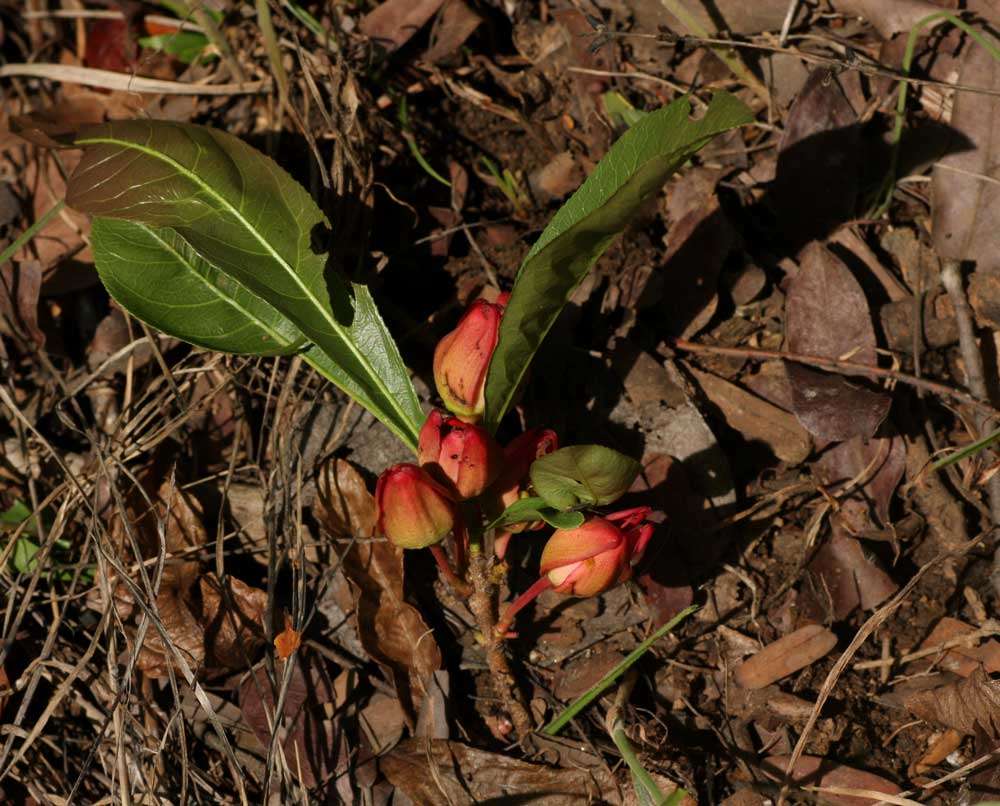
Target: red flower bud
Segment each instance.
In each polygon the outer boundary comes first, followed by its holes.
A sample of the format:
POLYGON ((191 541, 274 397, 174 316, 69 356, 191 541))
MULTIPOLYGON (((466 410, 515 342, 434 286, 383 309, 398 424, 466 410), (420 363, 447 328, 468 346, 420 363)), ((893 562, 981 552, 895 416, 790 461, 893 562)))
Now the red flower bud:
POLYGON ((470 305, 454 330, 442 338, 434 353, 433 372, 437 389, 447 409, 463 419, 475 422, 482 416, 485 406, 484 392, 487 369, 498 339, 499 327, 504 305, 477 299, 470 305))
POLYGON ((493 482, 501 468, 502 462, 500 448, 486 430, 478 426, 444 414, 437 410, 432 410, 419 434, 419 460, 421 465, 450 490, 460 501, 478 496, 493 482))
POLYGON ((604 518, 594 516, 576 529, 557 530, 549 540, 543 551, 540 564, 541 573, 547 577, 555 590, 580 596, 588 596, 600 593, 628 579, 633 565, 639 560, 652 534, 653 526, 643 522, 650 510, 646 506, 615 513, 604 518))
POLYGON ((390 467, 378 479, 375 497, 377 516, 377 530, 393 543, 405 549, 423 548, 439 543, 455 526, 455 506, 448 492, 417 465, 402 463, 390 467))

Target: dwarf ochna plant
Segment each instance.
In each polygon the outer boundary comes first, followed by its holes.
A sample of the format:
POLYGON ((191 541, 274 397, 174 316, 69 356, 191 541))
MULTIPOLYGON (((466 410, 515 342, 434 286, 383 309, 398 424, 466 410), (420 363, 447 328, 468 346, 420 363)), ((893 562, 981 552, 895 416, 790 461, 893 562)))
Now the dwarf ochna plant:
MULTIPOLYGON (((555 432, 535 428, 499 446, 494 436, 525 381, 531 361, 566 303, 596 260, 678 168, 716 135, 753 120, 748 110, 732 96, 719 92, 697 120, 686 97, 640 118, 620 137, 584 183, 551 220, 524 260, 510 293, 472 302, 455 329, 441 340, 434 354, 434 381, 444 409, 424 413, 403 360, 366 286, 346 281, 328 268, 329 221, 306 191, 271 160, 230 134, 201 126, 156 120, 114 122, 81 130, 68 145, 84 152, 68 184, 67 205, 93 215, 92 244, 98 273, 113 298, 132 315, 163 332, 207 349, 249 355, 297 355, 373 414, 416 453, 414 462, 386 469, 376 489, 380 534, 404 549, 430 548, 448 581, 460 595, 469 595, 496 679, 509 678, 500 644, 510 633, 514 615, 542 590, 590 596, 626 580, 653 535, 646 508, 601 513, 629 489, 641 466, 634 459, 597 444, 559 447, 555 432), (513 534, 554 528, 542 552, 539 580, 496 618, 497 565, 490 558, 504 553, 513 534)), ((500 692, 520 733, 528 729, 528 716, 511 692, 500 692)))

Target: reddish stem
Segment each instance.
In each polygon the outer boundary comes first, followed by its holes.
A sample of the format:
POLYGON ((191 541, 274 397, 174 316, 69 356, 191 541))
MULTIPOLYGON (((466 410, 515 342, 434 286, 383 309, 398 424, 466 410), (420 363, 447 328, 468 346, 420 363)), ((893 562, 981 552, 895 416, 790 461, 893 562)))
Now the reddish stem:
POLYGON ((458 576, 453 569, 443 548, 440 543, 429 547, 436 561, 442 575, 453 589, 462 597, 468 597, 472 592, 471 587, 458 576))
POLYGON ((496 627, 497 635, 501 639, 507 636, 507 631, 517 613, 544 591, 553 586, 547 575, 543 575, 535 583, 522 593, 508 606, 496 627))

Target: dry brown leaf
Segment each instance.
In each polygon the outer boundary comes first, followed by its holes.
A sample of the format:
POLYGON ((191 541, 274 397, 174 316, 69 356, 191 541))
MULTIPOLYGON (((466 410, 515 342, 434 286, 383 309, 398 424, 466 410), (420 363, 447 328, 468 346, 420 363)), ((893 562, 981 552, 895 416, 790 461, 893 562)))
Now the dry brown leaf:
POLYGON ((964 734, 982 737, 995 744, 1000 735, 1000 680, 993 680, 980 666, 969 677, 958 682, 926 691, 913 692, 904 699, 904 706, 919 718, 957 730, 964 734))
POLYGON ((443 0, 384 0, 360 20, 359 30, 387 51, 392 52, 401 47, 429 21, 442 5, 443 0))
MULTIPOLYGON (((282 717, 279 723, 279 740, 289 765, 297 777, 301 768, 301 781, 310 788, 339 770, 340 753, 338 745, 340 734, 336 720, 328 719, 325 706, 337 702, 334 686, 323 659, 311 654, 298 655, 284 701, 282 717)), ((270 714, 273 725, 275 695, 266 670, 259 666, 239 687, 239 702, 243 718, 264 748, 269 747, 272 735, 268 717, 270 714)))
MULTIPOLYGON (((703 168, 683 172, 668 187, 668 208, 669 224, 667 249, 660 272, 671 278, 659 307, 671 332, 683 338, 689 338, 706 326, 716 311, 718 282, 723 263, 737 243, 737 233, 719 203, 715 188, 721 173, 716 169, 703 168)), ((650 300, 641 299, 644 307, 650 300)))
MULTIPOLYGON (((1000 642, 991 638, 980 646, 977 641, 971 642, 966 646, 955 646, 938 655, 930 656, 926 662, 933 662, 935 668, 953 672, 964 677, 969 677, 981 664, 988 673, 1000 672, 1000 642)), ((943 617, 920 645, 920 649, 934 647, 976 631, 973 626, 953 617, 943 617)))
POLYGON ((332 535, 343 538, 365 538, 374 535, 376 514, 374 500, 361 474, 348 462, 342 459, 332 459, 321 466, 317 480, 317 497, 314 506, 317 518, 332 535))
POLYGON ((411 739, 400 744, 380 760, 380 767, 391 783, 418 806, 439 806, 443 803, 459 806, 488 802, 535 802, 553 806, 577 806, 582 803, 601 802, 621 804, 621 798, 613 777, 603 770, 558 769, 528 763, 509 756, 482 751, 456 742, 411 739))
POLYGON ((710 402, 718 407, 728 425, 740 434, 749 442, 764 442, 779 459, 793 465, 803 462, 811 452, 812 444, 809 434, 794 417, 766 401, 713 374, 690 367, 689 370, 710 402))
POLYGON ((905 471, 906 463, 905 441, 899 436, 867 440, 857 437, 834 446, 823 453, 815 467, 819 479, 824 485, 845 484, 854 481, 854 490, 841 503, 858 503, 857 512, 850 512, 849 525, 854 532, 859 533, 874 527, 868 514, 869 510, 873 511, 882 527, 890 524, 889 509, 893 495, 905 471))
POLYGON ((919 21, 930 14, 942 11, 942 6, 927 0, 831 0, 837 11, 863 17, 871 23, 883 38, 888 39, 895 34, 912 30, 919 21))
POLYGON ((808 567, 810 586, 803 595, 803 599, 800 603, 800 611, 803 617, 821 619, 832 618, 835 622, 844 619, 859 606, 865 610, 873 609, 890 597, 898 590, 898 585, 872 560, 867 557, 859 540, 845 533, 839 527, 835 527, 833 533, 816 554, 808 567))
MULTIPOLYGON (((792 780, 800 786, 823 787, 863 790, 891 795, 897 795, 902 791, 900 787, 881 776, 844 765, 820 757, 803 755, 798 761, 792 771, 792 780)), ((821 801, 838 806, 872 806, 876 802, 873 798, 823 793, 821 801)), ((771 777, 780 781, 791 757, 783 755, 773 755, 766 758, 764 770, 771 777)))
POLYGON ((763 688, 813 663, 826 655, 836 646, 837 638, 833 633, 817 624, 811 624, 802 627, 766 646, 739 666, 734 674, 735 681, 744 688, 755 689, 763 688))
POLYGON ((374 500, 357 470, 345 460, 335 460, 325 466, 318 485, 317 512, 327 529, 335 534, 361 538, 351 546, 344 558, 344 572, 354 591, 358 635, 367 653, 383 667, 394 684, 410 724, 413 725, 431 676, 442 665, 441 655, 433 634, 417 610, 404 600, 403 551, 387 541, 369 539, 374 531, 375 517, 374 500))
MULTIPOLYGON (((995 135, 1000 125, 1000 98, 965 92, 955 95, 950 125, 966 142, 938 162, 933 171, 931 187, 933 206, 933 244, 940 258, 975 261, 979 271, 1000 271, 1000 182, 1000 146, 995 135)), ((1000 64, 981 46, 966 46, 958 81, 963 84, 1000 89, 1000 64)))
MULTIPOLYGON (((267 604, 267 594, 233 577, 227 577, 228 592, 225 598, 214 572, 202 575, 199 560, 189 559, 192 550, 205 544, 207 536, 203 525, 200 504, 169 479, 162 484, 150 508, 138 491, 133 493, 127 505, 130 530, 118 516, 112 520, 111 537, 123 559, 134 556, 129 531, 134 537, 140 560, 155 559, 160 551, 160 531, 162 527, 166 560, 155 604, 157 613, 171 643, 196 672, 203 667, 216 671, 245 668, 263 639, 262 623, 267 604)), ((149 627, 136 665, 152 677, 165 677, 174 661, 158 630, 149 627)), ((137 612, 131 590, 121 581, 115 588, 115 603, 123 619, 137 612)))
POLYGON ((585 654, 569 661, 558 670, 552 682, 552 690, 556 697, 564 701, 572 701, 581 696, 623 660, 625 655, 616 650, 599 650, 591 654, 585 654))
POLYGON ((846 96, 839 79, 830 80, 830 70, 821 67, 811 73, 789 110, 779 151, 776 176, 773 185, 772 203, 781 222, 782 233, 800 245, 826 235, 853 214, 858 180, 860 151, 858 118, 846 96))
POLYGON ((39 348, 45 345, 45 336, 38 326, 38 307, 42 282, 42 270, 38 260, 22 260, 19 264, 9 261, 0 268, 0 333, 12 334, 18 333, 39 348))
MULTIPOLYGON (((786 348, 791 352, 833 358, 849 356, 854 363, 875 364, 875 334, 866 298, 859 284, 842 261, 821 245, 813 243, 803 251, 800 269, 789 288, 786 306, 786 348)), ((855 436, 870 437, 886 417, 891 401, 889 395, 867 386, 863 380, 829 374, 799 364, 788 363, 787 370, 792 389, 793 409, 797 418, 814 436, 839 442, 855 436)))
POLYGON ((424 60, 434 63, 444 60, 456 52, 482 22, 482 18, 463 0, 447 0, 431 31, 431 46, 423 55, 424 60))
POLYGON ((205 629, 205 664, 212 669, 243 669, 253 660, 252 654, 263 644, 263 622, 267 608, 268 597, 266 591, 251 587, 234 577, 227 575, 225 591, 213 572, 200 577, 201 600, 202 608, 198 619, 205 629))

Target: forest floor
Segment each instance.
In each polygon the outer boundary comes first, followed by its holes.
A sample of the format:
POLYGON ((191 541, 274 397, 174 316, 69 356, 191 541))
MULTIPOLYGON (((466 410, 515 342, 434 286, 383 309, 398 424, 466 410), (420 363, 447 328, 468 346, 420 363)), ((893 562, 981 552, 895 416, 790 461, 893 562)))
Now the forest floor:
MULTIPOLYGON (((221 4, 29 1, 0 4, 5 133, 0 135, 0 248, 17 247, 0 268, 0 795, 3 803, 648 803, 612 736, 621 725, 642 766, 663 793, 685 789, 685 803, 976 803, 1000 799, 1000 555, 1000 460, 987 445, 960 453, 1000 425, 1000 48, 1000 8, 988 0, 572 0, 273 1, 221 4), (88 216, 58 208, 80 152, 43 149, 5 131, 27 112, 65 130, 104 120, 144 117, 214 125, 266 152, 308 189, 331 220, 337 268, 370 288, 427 405, 431 404, 433 350, 471 300, 508 290, 534 239, 622 133, 645 113, 689 92, 697 113, 717 89, 732 92, 752 110, 755 122, 716 138, 683 167, 588 273, 538 355, 515 415, 522 426, 555 429, 562 444, 599 443, 642 459, 643 473, 622 504, 652 506, 659 526, 634 579, 591 599, 546 593, 521 617, 506 647, 517 689, 539 731, 686 606, 698 607, 557 735, 514 736, 467 605, 438 582, 430 554, 373 550, 374 480, 388 465, 410 459, 406 446, 298 358, 226 355, 192 347, 132 319, 110 299, 93 266, 88 216), (915 78, 897 109, 904 74, 915 78)), ((531 583, 543 537, 531 531, 511 541, 509 596, 531 583)))

